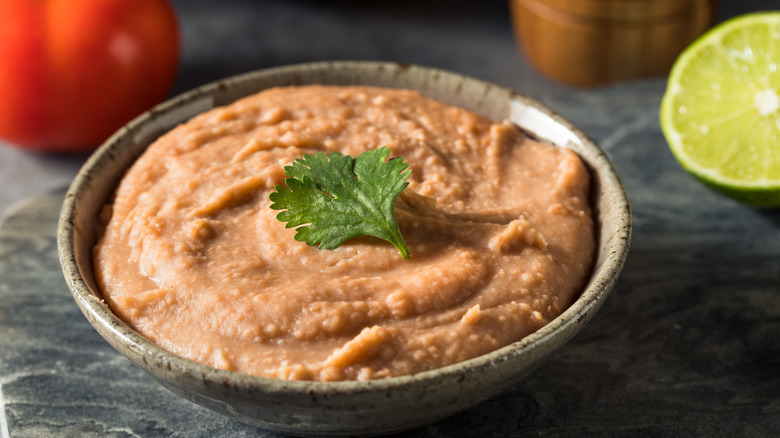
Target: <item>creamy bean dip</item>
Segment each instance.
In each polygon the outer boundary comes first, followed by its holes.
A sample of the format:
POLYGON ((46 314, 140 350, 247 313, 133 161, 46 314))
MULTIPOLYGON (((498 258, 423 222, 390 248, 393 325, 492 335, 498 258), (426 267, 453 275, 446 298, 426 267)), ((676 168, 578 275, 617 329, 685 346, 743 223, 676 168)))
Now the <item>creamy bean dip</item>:
POLYGON ((595 248, 593 219, 589 205, 589 173, 573 151, 532 141, 510 123, 493 121, 409 91, 367 87, 304 86, 271 89, 197 116, 156 140, 126 174, 104 214, 105 230, 93 251, 95 271, 104 299, 116 314, 148 339, 173 353, 216 368, 282 379, 325 380, 365 380, 417 373, 479 356, 523 338, 559 315, 578 296, 590 273, 595 248), (411 165, 410 185, 396 201, 395 214, 412 256, 405 261, 388 242, 369 237, 353 239, 333 250, 322 250, 293 239, 295 230, 278 221, 267 196, 285 180, 283 167, 305 154, 338 151, 352 156, 385 145, 411 165))

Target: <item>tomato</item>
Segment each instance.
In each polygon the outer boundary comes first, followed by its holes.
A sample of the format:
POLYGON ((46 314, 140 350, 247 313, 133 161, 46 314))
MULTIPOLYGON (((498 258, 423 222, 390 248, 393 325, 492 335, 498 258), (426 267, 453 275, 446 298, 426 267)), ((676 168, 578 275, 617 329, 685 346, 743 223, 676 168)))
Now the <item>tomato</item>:
POLYGON ((0 0, 0 138, 17 146, 36 151, 77 152, 93 149, 124 124, 163 99, 169 90, 177 70, 179 53, 179 34, 175 13, 166 0, 0 0))

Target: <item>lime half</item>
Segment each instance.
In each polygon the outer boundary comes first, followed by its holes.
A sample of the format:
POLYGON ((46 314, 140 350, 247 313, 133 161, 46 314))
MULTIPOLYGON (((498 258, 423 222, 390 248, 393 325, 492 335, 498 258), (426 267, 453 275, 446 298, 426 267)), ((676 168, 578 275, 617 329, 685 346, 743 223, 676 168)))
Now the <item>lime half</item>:
POLYGON ((780 207, 780 12, 762 12, 736 17, 713 28, 688 47, 677 59, 670 74, 660 113, 661 126, 672 152, 686 170, 712 187, 742 202, 761 207, 780 207))

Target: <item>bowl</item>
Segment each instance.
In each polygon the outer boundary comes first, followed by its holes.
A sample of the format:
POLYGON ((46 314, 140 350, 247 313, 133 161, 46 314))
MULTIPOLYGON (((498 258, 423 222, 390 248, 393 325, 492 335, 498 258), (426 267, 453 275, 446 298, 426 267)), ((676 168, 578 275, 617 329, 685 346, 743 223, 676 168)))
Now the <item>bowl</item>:
POLYGON ((85 163, 67 192, 58 224, 58 247, 61 266, 75 302, 95 329, 118 351, 168 389, 200 405, 265 429, 297 435, 379 435, 426 425, 470 407, 497 394, 519 381, 579 331, 607 298, 621 270, 628 251, 631 229, 630 207, 624 189, 607 156, 576 127, 541 104, 507 88, 454 73, 420 66, 374 62, 319 62, 261 70, 212 83, 173 98, 132 121, 104 143, 85 163), (540 330, 513 344, 468 361, 417 374, 372 381, 314 382, 271 379, 218 370, 174 355, 145 339, 113 314, 101 298, 91 263, 91 250, 97 240, 97 219, 124 173, 147 147, 161 134, 194 115, 273 86, 315 84, 368 85, 419 90, 424 95, 498 120, 509 119, 530 135, 576 151, 592 173, 592 198, 597 234, 597 256, 589 283, 573 305, 540 330))

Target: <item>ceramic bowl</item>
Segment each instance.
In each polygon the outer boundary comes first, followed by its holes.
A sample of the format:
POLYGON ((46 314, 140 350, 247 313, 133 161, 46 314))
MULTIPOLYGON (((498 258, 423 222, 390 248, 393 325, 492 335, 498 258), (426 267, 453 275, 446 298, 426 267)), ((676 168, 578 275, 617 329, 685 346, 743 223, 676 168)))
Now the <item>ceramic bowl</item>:
POLYGON ((455 73, 409 65, 369 62, 325 62, 266 69, 212 83, 167 101, 135 119, 106 141, 90 158, 77 175, 66 195, 58 227, 58 242, 61 265, 73 298, 91 324, 114 348, 170 390, 198 404, 266 429, 298 435, 376 435, 423 426, 475 405, 519 381, 582 328, 608 296, 622 268, 629 246, 631 223, 629 202, 608 157, 576 127, 539 103, 506 88, 455 73), (592 197, 598 233, 598 252, 592 276, 583 293, 568 310, 538 331, 513 344, 471 360, 418 374, 375 381, 319 382, 289 381, 257 377, 211 368, 177 356, 151 343, 116 317, 102 301, 93 273, 91 250, 97 239, 96 220, 124 173, 153 140, 176 125, 201 112, 273 86, 312 84, 359 84, 419 90, 423 95, 479 113, 493 119, 508 119, 533 136, 576 151, 588 166, 594 179, 592 197))

